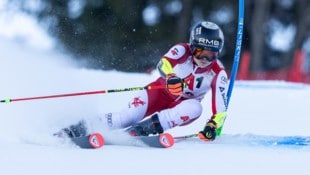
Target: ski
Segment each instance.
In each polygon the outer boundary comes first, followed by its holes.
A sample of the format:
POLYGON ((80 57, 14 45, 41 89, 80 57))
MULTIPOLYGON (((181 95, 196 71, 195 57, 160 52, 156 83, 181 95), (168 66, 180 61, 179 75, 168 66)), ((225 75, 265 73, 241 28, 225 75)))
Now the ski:
POLYGON ((90 149, 95 149, 100 148, 104 146, 104 139, 102 135, 98 133, 94 133, 86 136, 76 137, 70 138, 73 143, 81 148, 90 149))
POLYGON ((152 136, 136 136, 132 138, 138 140, 139 140, 143 142, 145 144, 150 147, 163 148, 168 148, 173 146, 174 145, 174 141, 173 136, 167 133, 163 133, 158 135, 152 136))
POLYGON ((173 146, 174 145, 174 141, 173 137, 169 134, 167 133, 163 133, 158 135, 150 136, 130 136, 121 142, 114 142, 111 140, 106 139, 105 141, 104 137, 100 134, 96 133, 85 136, 77 137, 70 138, 72 142, 81 148, 91 149, 95 149, 100 148, 104 145, 117 145, 136 146, 141 147, 145 146, 157 148, 168 148, 173 146))

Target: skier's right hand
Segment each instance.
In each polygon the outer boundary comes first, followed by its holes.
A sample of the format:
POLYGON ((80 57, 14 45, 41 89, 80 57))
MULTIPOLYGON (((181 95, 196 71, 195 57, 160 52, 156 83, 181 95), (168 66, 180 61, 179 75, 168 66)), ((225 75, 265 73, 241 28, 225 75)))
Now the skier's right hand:
POLYGON ((166 85, 167 89, 171 94, 176 95, 177 95, 177 96, 182 94, 183 90, 183 80, 179 77, 174 74, 173 74, 166 76, 166 85))

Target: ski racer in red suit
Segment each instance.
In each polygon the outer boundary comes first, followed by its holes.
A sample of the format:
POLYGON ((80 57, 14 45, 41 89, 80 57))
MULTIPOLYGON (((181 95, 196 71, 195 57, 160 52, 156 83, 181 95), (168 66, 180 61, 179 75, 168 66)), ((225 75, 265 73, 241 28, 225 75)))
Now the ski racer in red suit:
POLYGON ((133 135, 145 135, 161 133, 171 128, 189 124, 201 116, 203 108, 202 100, 210 90, 212 93, 212 116, 207 120, 206 124, 198 134, 199 138, 208 141, 213 141, 220 132, 226 117, 227 103, 227 94, 228 84, 227 75, 222 65, 218 59, 224 44, 224 37, 221 29, 215 23, 204 21, 195 25, 191 30, 189 43, 183 43, 177 44, 170 49, 160 60, 157 67, 161 76, 156 80, 146 86, 166 85, 165 89, 148 90, 140 91, 133 97, 128 106, 123 111, 114 113, 108 113, 92 121, 101 127, 118 128, 126 128, 129 133, 133 135))

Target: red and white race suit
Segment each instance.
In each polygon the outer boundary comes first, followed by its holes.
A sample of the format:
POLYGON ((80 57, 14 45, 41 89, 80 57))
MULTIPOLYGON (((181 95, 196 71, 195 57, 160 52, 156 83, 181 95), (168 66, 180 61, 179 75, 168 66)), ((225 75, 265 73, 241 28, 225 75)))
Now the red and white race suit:
MULTIPOLYGON (((183 79, 185 84, 184 90, 182 96, 176 96, 169 93, 166 89, 150 90, 139 91, 132 99, 124 110, 118 113, 106 114, 102 120, 109 126, 115 128, 124 128, 133 124, 154 113, 158 113, 159 120, 164 130, 170 129, 172 127, 185 125, 190 123, 201 116, 203 107, 202 107, 201 101, 210 90, 212 93, 212 111, 213 115, 211 117, 218 113, 225 112, 227 108, 227 94, 228 84, 227 75, 222 65, 219 60, 215 60, 205 68, 200 68, 195 64, 188 44, 181 43, 174 46, 161 58, 161 62, 164 59, 169 62, 175 75, 183 79)), ((159 70, 162 76, 147 85, 149 86, 166 85, 166 80, 163 72, 159 67, 159 70)))

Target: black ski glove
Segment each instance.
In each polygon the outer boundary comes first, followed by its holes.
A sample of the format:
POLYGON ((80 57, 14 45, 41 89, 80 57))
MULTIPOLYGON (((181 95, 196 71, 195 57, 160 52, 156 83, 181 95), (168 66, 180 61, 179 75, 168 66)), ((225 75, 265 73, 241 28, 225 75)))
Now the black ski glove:
POLYGON ((181 78, 174 75, 168 75, 166 78, 166 83, 167 89, 171 94, 176 95, 181 95, 183 91, 183 80, 181 78))
POLYGON ((212 121, 214 120, 209 120, 203 130, 198 133, 198 136, 201 140, 206 141, 213 141, 216 137, 216 129, 217 127, 216 122, 212 121))

